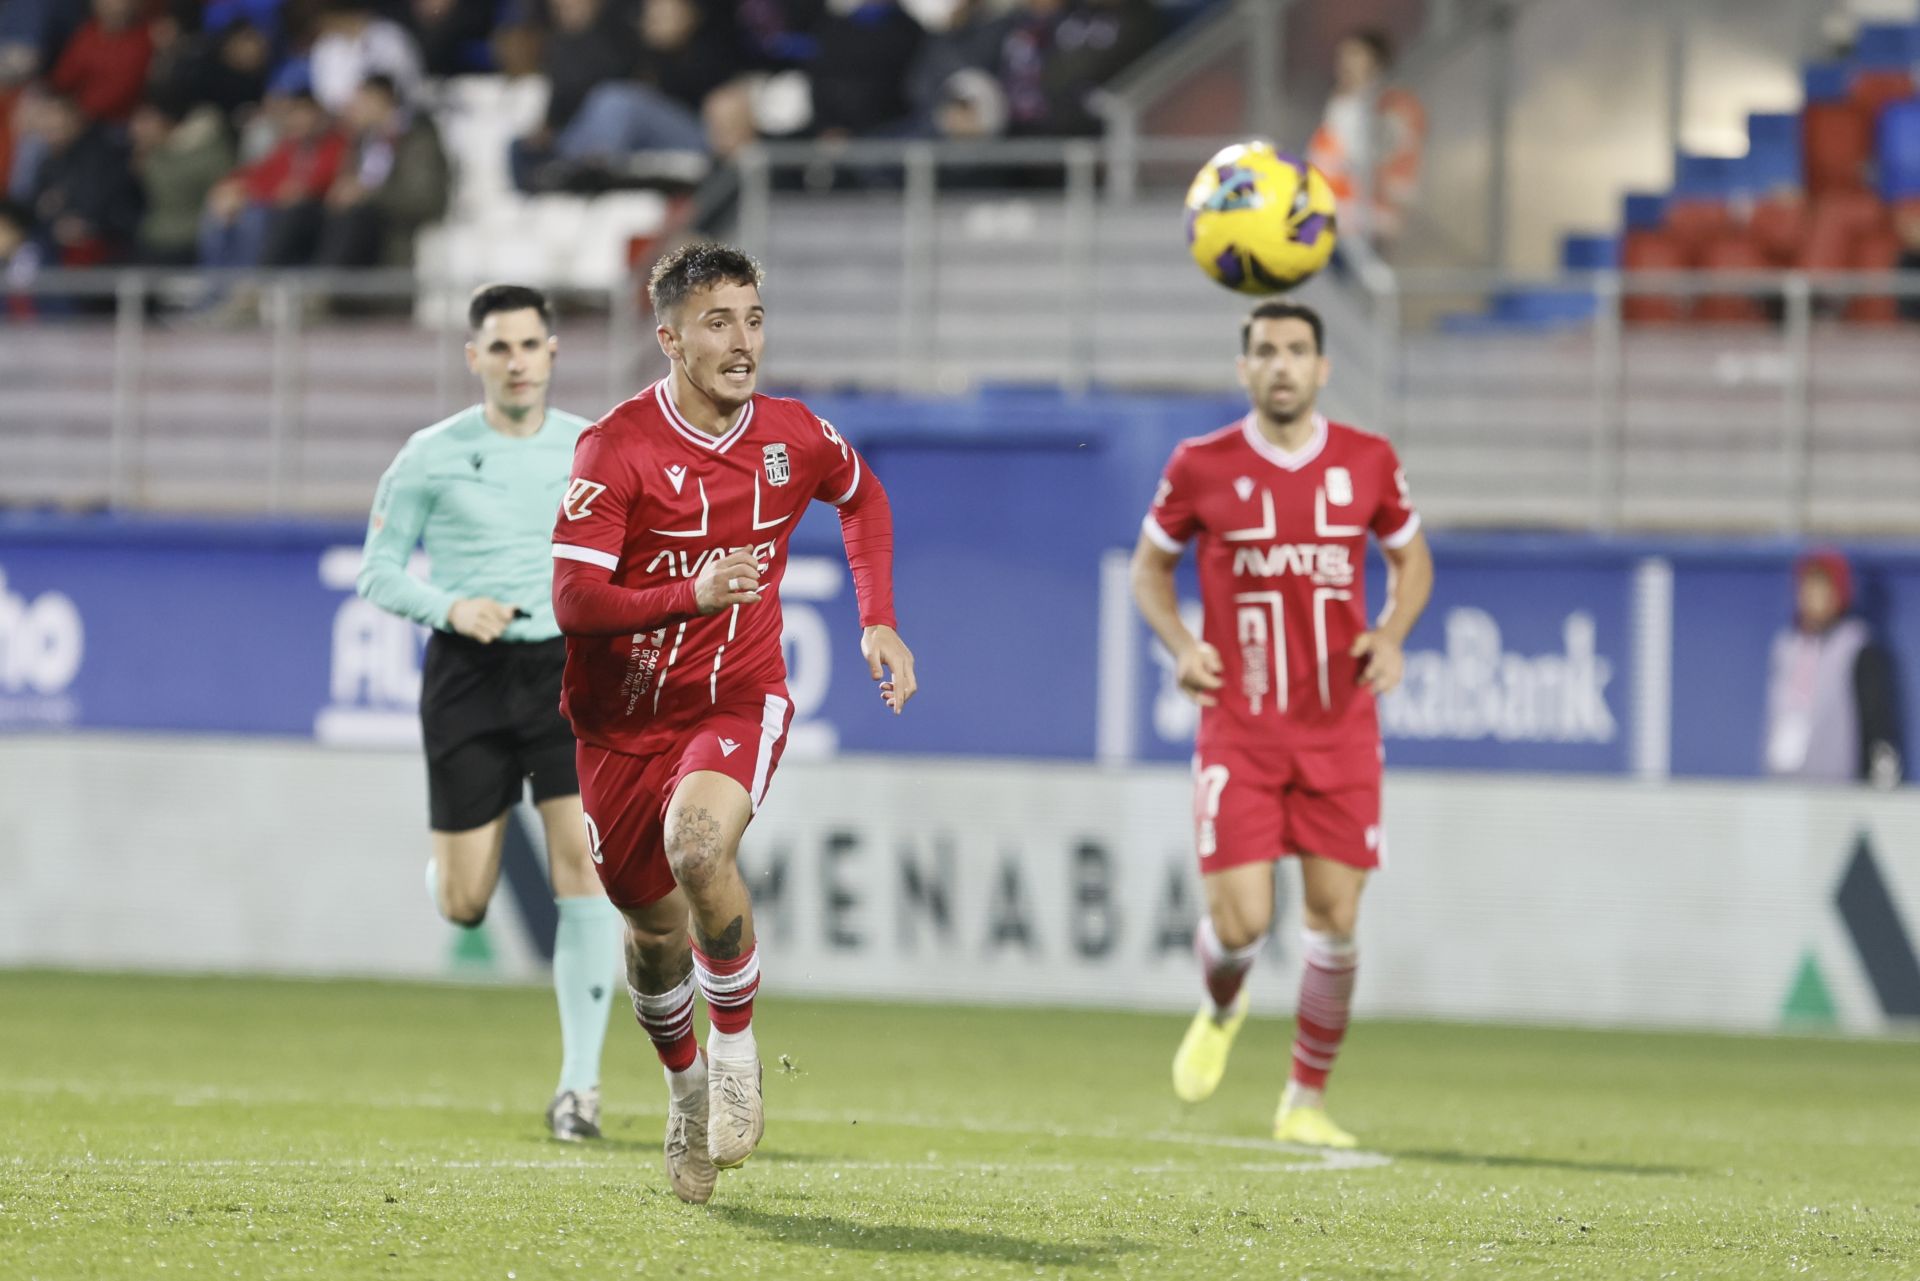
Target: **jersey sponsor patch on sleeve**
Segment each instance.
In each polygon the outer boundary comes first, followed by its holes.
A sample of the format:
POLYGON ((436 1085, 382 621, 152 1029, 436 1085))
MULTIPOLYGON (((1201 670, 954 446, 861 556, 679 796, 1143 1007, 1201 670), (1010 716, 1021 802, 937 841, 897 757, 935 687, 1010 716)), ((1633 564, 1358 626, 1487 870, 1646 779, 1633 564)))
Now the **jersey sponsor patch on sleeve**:
POLYGON ((581 477, 572 479, 562 504, 563 515, 570 520, 584 519, 592 514, 591 503, 606 491, 606 486, 581 477))

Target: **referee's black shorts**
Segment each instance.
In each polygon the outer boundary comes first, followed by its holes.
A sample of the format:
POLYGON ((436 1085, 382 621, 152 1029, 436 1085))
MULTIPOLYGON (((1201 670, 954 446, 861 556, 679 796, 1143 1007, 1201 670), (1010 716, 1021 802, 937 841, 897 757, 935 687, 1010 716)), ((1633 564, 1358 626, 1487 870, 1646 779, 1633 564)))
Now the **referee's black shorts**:
POLYGON ((559 706, 565 655, 565 640, 487 644, 438 630, 429 637, 423 667, 421 716, 427 765, 431 829, 457 833, 486 825, 518 802, 529 779, 536 802, 579 793, 575 761, 575 740, 559 706))

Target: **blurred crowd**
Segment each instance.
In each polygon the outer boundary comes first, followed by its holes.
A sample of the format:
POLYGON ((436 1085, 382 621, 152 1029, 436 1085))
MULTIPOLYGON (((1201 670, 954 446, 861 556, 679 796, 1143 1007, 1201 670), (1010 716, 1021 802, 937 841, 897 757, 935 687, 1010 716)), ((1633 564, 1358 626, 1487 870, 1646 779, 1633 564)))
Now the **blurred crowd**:
POLYGON ((1099 87, 1155 42, 1162 20, 1153 0, 356 0, 0 0, 0 257, 15 277, 40 265, 405 266, 416 231, 446 213, 453 170, 432 113, 444 78, 472 73, 544 77, 551 89, 543 121, 511 145, 511 175, 522 190, 583 190, 632 180, 653 156, 687 157, 695 174, 755 138, 1072 136, 1099 132, 1099 87))

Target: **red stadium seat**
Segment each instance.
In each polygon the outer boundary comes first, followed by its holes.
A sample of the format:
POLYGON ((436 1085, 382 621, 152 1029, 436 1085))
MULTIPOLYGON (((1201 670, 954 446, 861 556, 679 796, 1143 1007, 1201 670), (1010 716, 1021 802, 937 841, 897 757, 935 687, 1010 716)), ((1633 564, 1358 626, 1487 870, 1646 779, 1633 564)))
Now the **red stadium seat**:
POLYGON ((1732 232, 1734 226, 1731 213, 1722 201, 1697 199, 1675 199, 1668 202, 1664 222, 1665 231, 1681 249, 1687 263, 1696 263, 1708 244, 1732 232))
MULTIPOLYGON (((1766 253, 1751 235, 1731 234, 1703 247, 1701 265, 1707 272, 1764 272, 1771 266, 1766 253)), ((1694 309, 1694 317, 1702 322, 1757 324, 1767 320, 1764 296, 1755 294, 1704 295, 1694 309)))
MULTIPOLYGON (((1867 271, 1891 271, 1898 267, 1903 245, 1898 236, 1888 229, 1868 232, 1856 240, 1851 265, 1853 269, 1867 271)), ((1861 296, 1849 299, 1842 314, 1848 322, 1864 324, 1896 324, 1900 319, 1897 299, 1892 296, 1861 296)))
POLYGON ((1887 209, 1872 192, 1864 190, 1828 192, 1812 201, 1810 225, 1796 265, 1805 270, 1847 271, 1855 264, 1855 245, 1864 237, 1887 231, 1888 227, 1887 209))
POLYGON ((1853 77, 1848 96, 1850 103, 1866 112, 1869 122, 1875 121, 1886 104, 1913 96, 1915 87, 1911 74, 1904 70, 1878 69, 1857 71, 1853 77))
POLYGON ((1810 103, 1802 111, 1802 150, 1806 189, 1811 194, 1864 188, 1866 169, 1873 145, 1873 117, 1853 103, 1810 103))
MULTIPOLYGON (((1641 230, 1627 233, 1622 248, 1621 266, 1627 271, 1678 271, 1687 269, 1689 262, 1684 246, 1666 231, 1641 230)), ((1629 295, 1623 299, 1623 316, 1628 323, 1639 324, 1675 323, 1685 319, 1689 310, 1686 299, 1672 295, 1663 294, 1629 295)))
POLYGON ((1806 200, 1797 193, 1790 195, 1774 195, 1763 200, 1755 206, 1749 222, 1749 232, 1772 266, 1789 267, 1797 262, 1811 229, 1810 213, 1806 200))

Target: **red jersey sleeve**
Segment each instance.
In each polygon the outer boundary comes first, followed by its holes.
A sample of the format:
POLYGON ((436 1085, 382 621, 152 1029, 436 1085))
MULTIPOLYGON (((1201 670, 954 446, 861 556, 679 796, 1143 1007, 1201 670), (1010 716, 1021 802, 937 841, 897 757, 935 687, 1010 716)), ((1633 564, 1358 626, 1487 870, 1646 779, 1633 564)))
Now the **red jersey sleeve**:
POLYGON ((597 424, 581 434, 576 444, 573 468, 557 517, 553 537, 553 554, 556 560, 573 560, 617 572, 623 552, 628 513, 637 496, 631 470, 607 438, 604 427, 597 424))
POLYGON ((853 498, 866 474, 861 458, 829 422, 816 416, 814 420, 822 434, 820 457, 822 461, 820 478, 813 492, 813 498, 840 507, 853 498))
POLYGON ((1179 554, 1201 527, 1197 509, 1198 490, 1193 475, 1187 447, 1184 443, 1175 449, 1164 471, 1148 513, 1143 521, 1142 532, 1154 544, 1170 554, 1179 554))
POLYGON ((1420 529, 1420 518, 1413 506, 1404 472, 1391 445, 1382 442, 1378 452, 1380 473, 1380 499, 1369 526, 1384 549, 1396 549, 1406 546, 1420 529))

